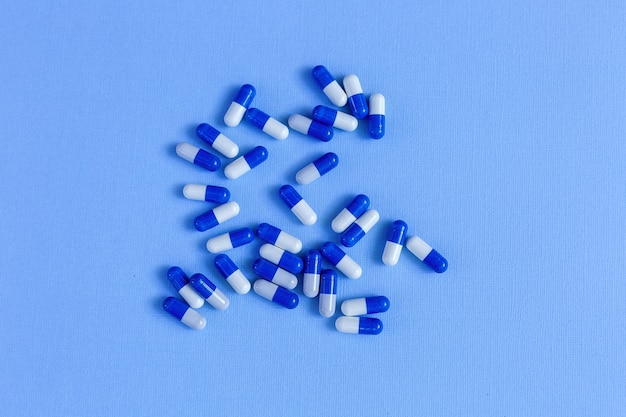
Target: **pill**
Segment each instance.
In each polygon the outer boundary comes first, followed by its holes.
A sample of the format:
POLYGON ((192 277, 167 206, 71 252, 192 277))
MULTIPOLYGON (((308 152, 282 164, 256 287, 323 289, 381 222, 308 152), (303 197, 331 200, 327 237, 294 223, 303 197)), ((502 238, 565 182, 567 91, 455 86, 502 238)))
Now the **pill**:
POLYGON ((297 184, 305 185, 309 184, 327 173, 338 165, 338 156, 334 153, 330 152, 325 154, 321 157, 310 163, 296 173, 296 178, 297 184))
POLYGON ((364 213, 344 231, 341 237, 341 242, 344 246, 349 247, 356 245, 371 229, 379 220, 380 216, 376 210, 370 209, 364 213))
POLYGON ((358 119, 351 115, 322 105, 318 105, 313 110, 312 115, 314 120, 341 130, 348 131, 354 131, 358 125, 358 119))
POLYGON ((350 299, 343 301, 341 305, 341 311, 344 316, 359 316, 367 314, 374 314, 388 311, 390 306, 390 302, 388 298, 384 296, 372 296, 374 297, 369 297, 350 299))
POLYGON ((168 313, 189 327, 196 330, 202 330, 206 325, 206 319, 199 313, 188 306, 182 301, 173 297, 167 297, 163 303, 163 309, 168 313))
POLYGON ((332 230, 337 233, 342 233, 360 216, 370 207, 370 199, 365 195, 359 194, 334 218, 331 224, 332 230))
POLYGON ((228 308, 229 304, 229 299, 222 291, 217 288, 215 284, 202 274, 197 273, 191 276, 190 282, 193 288, 203 297, 204 297, 206 302, 218 310, 224 310, 228 308))
POLYGON ((202 307, 204 300, 193 288, 190 284, 188 278, 184 272, 180 267, 174 266, 168 269, 167 274, 168 279, 175 289, 187 303, 191 307, 196 309, 202 307))
POLYGON ((230 197, 230 191, 224 187, 196 184, 186 184, 183 189, 183 194, 186 199, 219 203, 225 203, 229 201, 230 197))
POLYGON ((303 292, 306 297, 313 298, 319 294, 320 277, 322 261, 321 260, 321 254, 316 250, 309 250, 304 258, 303 279, 303 292))
POLYGON ((326 142, 330 141, 333 138, 334 134, 332 127, 311 119, 305 116, 298 114, 294 114, 289 117, 288 122, 290 128, 298 132, 315 138, 321 141, 326 142))
POLYGON ((299 299, 297 295, 290 291, 264 279, 259 279, 255 281, 253 286, 255 293, 266 299, 289 309, 293 309, 297 307, 299 303, 299 299))
POLYGON ((246 227, 246 228, 237 229, 230 232, 219 235, 209 239, 206 245, 208 251, 212 253, 216 253, 224 251, 251 243, 254 239, 254 234, 252 229, 246 227))
POLYGON ((319 291, 319 313, 324 317, 331 317, 335 314, 336 304, 336 294, 337 290, 336 285, 337 281, 335 271, 331 269, 325 269, 321 271, 321 275, 319 291))
POLYGON ((427 265, 437 273, 442 273, 446 271, 448 267, 448 261, 438 252, 420 238, 416 236, 412 236, 406 240, 406 248, 412 253, 421 261, 427 265))
POLYGON ((234 202, 229 202, 218 206, 211 210, 196 217, 194 221, 194 225, 195 229, 201 232, 208 230, 233 218, 239 214, 240 210, 238 203, 234 202))
POLYGON ((335 326, 338 331, 343 333, 358 334, 364 334, 377 335, 381 333, 383 329, 383 324, 379 319, 367 317, 351 317, 341 316, 336 319, 335 326))
POLYGON ((220 254, 214 258, 214 265, 230 286, 239 294, 247 294, 251 288, 250 282, 240 269, 231 259, 228 255, 220 254))
POLYGON ((241 156, 224 167, 224 173, 227 178, 232 179, 238 178, 268 159, 268 152, 266 148, 262 146, 257 146, 247 153, 241 156))
POLYGON ((218 157, 203 149, 194 146, 188 143, 183 142, 178 144, 176 148, 176 152, 178 156, 185 160, 210 171, 215 171, 219 169, 221 165, 221 163, 218 157))
POLYGON ((197 126, 196 133, 199 138, 209 144, 218 152, 228 158, 234 158, 239 152, 239 146, 215 128, 207 123, 203 123, 197 126))
POLYGON ((251 108, 247 111, 246 116, 247 120, 267 134, 278 140, 283 140, 287 138, 289 133, 289 128, 282 123, 267 114, 256 108, 251 108))
POLYGON ((344 77, 343 82, 344 88, 348 97, 348 101, 352 114, 358 119, 363 119, 367 117, 369 111, 366 99, 361 86, 360 81, 356 75, 351 74, 344 77))
POLYGON ((405 243, 408 226, 403 220, 396 220, 391 225, 388 230, 387 238, 382 255, 382 260, 385 265, 392 266, 397 264, 404 244, 405 243))
POLYGON ((288 289, 294 289, 298 283, 297 277, 291 273, 264 259, 257 259, 253 264, 253 269, 257 275, 275 284, 288 289))
POLYGON ((351 279, 358 279, 362 274, 362 268, 340 248, 335 244, 331 242, 327 242, 321 246, 321 250, 322 256, 326 259, 341 272, 351 279))
POLYGON ((224 116, 224 123, 230 127, 235 127, 239 125, 246 111, 251 104, 256 94, 256 90, 251 84, 244 84, 235 97, 224 116))
POLYGON ((370 136, 375 139, 379 139, 383 137, 385 133, 385 97, 381 94, 377 93, 370 96, 369 101, 369 105, 368 128, 370 136))
POLYGON ((280 189, 280 196, 290 209, 295 216, 305 225, 312 225, 316 223, 317 219, 317 215, 315 212, 303 198, 291 185, 283 185, 280 189))
POLYGON ((276 227, 266 223, 261 223, 257 229, 257 236, 265 241, 285 250, 294 254, 299 253, 302 249, 302 244, 301 240, 282 230, 276 227))
POLYGON ((313 68, 312 74, 314 79, 325 94, 334 105, 338 107, 342 107, 346 105, 347 101, 347 95, 343 89, 331 74, 326 67, 319 65, 313 68))
POLYGON ((297 274, 301 272, 303 268, 303 263, 301 259, 295 255, 269 243, 261 245, 259 252, 260 256, 283 269, 287 270, 293 274, 297 274))

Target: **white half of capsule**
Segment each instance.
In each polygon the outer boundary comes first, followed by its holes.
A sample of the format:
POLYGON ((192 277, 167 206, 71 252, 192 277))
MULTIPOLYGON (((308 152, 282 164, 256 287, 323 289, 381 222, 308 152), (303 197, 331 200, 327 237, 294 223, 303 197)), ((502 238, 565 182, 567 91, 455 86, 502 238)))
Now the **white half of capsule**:
POLYGON ((227 165, 224 169, 224 173, 226 177, 230 179, 234 179, 238 178, 244 174, 251 170, 251 168, 243 155, 238 158, 227 165))
POLYGON ((406 240, 405 244, 408 250, 416 256, 422 262, 428 255, 432 251, 432 247, 425 242, 420 238, 416 236, 412 236, 406 240))
POLYGON ((231 139, 220 133, 213 142, 212 147, 214 149, 223 155, 228 158, 233 158, 239 153, 239 149, 238 145, 231 140, 231 139))
POLYGON ((176 145, 176 152, 178 156, 187 161, 193 163, 197 155, 200 150, 200 148, 194 146, 188 143, 183 142, 176 145))
POLYGON ((322 90, 324 93, 334 105, 338 107, 342 107, 346 105, 347 101, 347 95, 343 89, 336 80, 334 80, 330 83, 322 90))
POLYGON ((311 119, 299 114, 294 114, 289 117, 288 121, 289 127, 296 131, 305 135, 307 135, 311 124, 313 119, 311 119))
POLYGON ((180 296, 184 299, 189 306, 195 309, 201 308, 204 303, 204 300, 193 288, 190 284, 185 284, 178 292, 180 296))
POLYGON ((190 200, 205 201, 206 185, 196 184, 186 184, 183 189, 183 193, 184 197, 190 200))
POLYGON ((296 182, 301 185, 307 185, 311 183, 317 179, 321 177, 321 175, 314 163, 310 163, 296 173, 296 182))
POLYGON ((317 219, 317 215, 315 212, 303 198, 295 205, 291 209, 294 215, 305 225, 312 225, 316 223, 317 219))
POLYGON ((336 319, 335 324, 336 329, 340 332, 345 333, 355 334, 359 334, 359 330, 360 318, 358 317, 351 317, 341 316, 336 319))
POLYGON ((239 125, 243 118, 247 109, 243 106, 237 102, 233 101, 229 107, 227 111, 224 116, 224 122, 227 126, 231 127, 235 127, 239 125))
POLYGON ((272 301, 275 294, 278 289, 278 286, 264 279, 257 279, 254 283, 253 288, 255 293, 264 298, 270 301, 272 301))
POLYGON ((200 314, 196 311, 191 308, 189 308, 182 317, 180 321, 189 327, 195 330, 201 330, 205 328, 206 324, 206 319, 200 314))
POLYGON ((206 302, 215 308, 219 310, 226 310, 229 306, 229 300, 227 296, 223 292, 216 287, 213 293, 209 297, 205 299, 206 302))
POLYGON ((226 221, 233 218, 239 214, 240 210, 240 206, 235 202, 231 201, 223 204, 214 208, 213 212, 219 224, 221 224, 226 221))
POLYGON ((346 316, 358 316, 367 314, 367 307, 365 298, 356 298, 354 299, 345 300, 341 305, 341 312, 346 316))
POLYGON ((277 285, 290 290, 295 289, 298 283, 298 278, 293 274, 286 270, 282 268, 278 267, 278 268, 271 282, 277 285))
POLYGON ((208 251, 212 253, 217 253, 225 251, 233 248, 231 239, 229 233, 225 233, 214 237, 208 240, 206 246, 208 251))
POLYGON ((403 246, 397 243, 389 241, 386 241, 383 252, 382 256, 382 260, 384 264, 389 266, 393 266, 397 264, 399 260, 403 246))
POLYGON ((319 293, 319 314, 326 318, 331 317, 335 314, 336 306, 336 294, 325 294, 319 293))
POLYGON ((239 294, 246 294, 250 291, 251 287, 250 282, 240 269, 239 268, 228 277, 226 278, 226 282, 239 294))
POLYGON ((337 263, 336 267, 339 271, 345 274, 348 278, 353 279, 358 279, 362 274, 362 268, 350 257, 347 254, 337 263))
POLYGON ((369 99, 369 115, 385 115, 385 99, 383 95, 379 93, 374 93, 376 94, 371 95, 369 99))
POLYGON ((337 110, 336 118, 332 126, 338 129, 346 131, 354 131, 358 126, 358 119, 351 115, 337 110))
POLYGON ((355 222, 357 218, 345 207, 333 220, 331 224, 332 230, 337 233, 341 233, 345 231, 351 224, 355 222))
POLYGON ((349 98, 357 94, 362 94, 363 92, 362 87, 360 81, 356 75, 351 74, 344 77, 343 82, 344 88, 346 93, 349 98))
POLYGON ((288 137, 289 131, 288 127, 282 123, 271 117, 266 121, 266 122, 262 130, 269 135, 278 140, 284 140, 288 137))
POLYGON ((303 245, 301 240, 290 234, 286 232, 281 231, 278 236, 274 244, 274 245, 287 251, 291 253, 295 254, 299 253, 302 249, 303 245))
POLYGON ((271 244, 267 243, 260 246, 259 253, 261 257, 278 266, 278 264, 281 258, 285 252, 285 250, 271 244))
POLYGON ((311 298, 315 297, 319 294, 320 278, 321 280, 320 274, 310 273, 303 273, 303 292, 306 297, 311 298))
POLYGON ((354 223, 360 226, 362 230, 366 233, 370 231, 373 226, 379 221, 380 217, 379 213, 375 210, 371 209, 361 215, 354 223))

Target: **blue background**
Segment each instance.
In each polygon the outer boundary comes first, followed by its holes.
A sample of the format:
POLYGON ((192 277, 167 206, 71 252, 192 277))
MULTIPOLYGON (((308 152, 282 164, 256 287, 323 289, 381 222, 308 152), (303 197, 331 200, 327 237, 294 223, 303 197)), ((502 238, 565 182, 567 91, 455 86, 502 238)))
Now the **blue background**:
MULTIPOLYGON (((485 1, 423 3, 408 2, 145 2, 5 2, 0 8, 0 137, 3 143, 0 155, 0 297, 0 402, 5 416, 146 415, 457 416, 626 415, 626 143, 626 4, 622 1, 499 2, 485 1), (316 301, 301 296, 301 306, 290 312, 251 294, 239 296, 218 277, 204 244, 211 235, 267 221, 301 237, 307 249, 336 238, 328 224, 355 193, 368 193, 382 220, 349 254, 364 267, 360 281, 339 280, 338 299, 385 293, 393 302, 380 337, 342 335, 317 312, 316 301), (329 144, 292 132, 286 142, 277 142, 247 124, 227 129, 221 118, 241 83, 253 83, 259 92, 253 104, 280 119, 328 102, 311 79, 310 69, 324 63, 338 77, 358 73, 366 93, 382 92, 387 97, 388 133, 380 142, 368 139, 364 123, 355 133, 338 132, 329 144), (191 165, 174 155, 175 144, 184 141, 203 146, 192 132, 201 121, 214 124, 246 150, 261 143, 269 149, 270 160, 234 182, 191 165), (202 307, 209 326, 202 332, 191 331, 161 311, 162 298, 174 294, 164 274, 170 265, 212 276, 232 301, 225 313, 202 307), (291 182, 300 167, 328 150, 340 155, 340 168, 300 190, 320 216, 315 227, 301 226, 277 197, 278 186, 291 182), (450 260, 450 269, 442 276, 431 272, 406 250, 396 267, 386 267, 380 261, 387 225, 398 218, 450 260), (228 186, 242 208, 240 216, 204 234, 193 230, 192 219, 212 205, 183 199, 182 185, 195 182, 228 186)), ((259 242, 230 253, 249 276, 259 242)))

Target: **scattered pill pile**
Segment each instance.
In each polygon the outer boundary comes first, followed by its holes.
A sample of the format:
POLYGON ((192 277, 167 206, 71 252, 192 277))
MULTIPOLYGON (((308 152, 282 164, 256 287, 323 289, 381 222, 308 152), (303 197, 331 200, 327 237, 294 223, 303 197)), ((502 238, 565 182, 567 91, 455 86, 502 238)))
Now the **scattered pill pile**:
MULTIPOLYGON (((298 255, 304 248, 300 239, 268 223, 260 223, 255 230, 245 227, 208 238, 206 245, 208 252, 215 254, 214 264, 221 277, 239 294, 247 294, 252 288, 256 294, 288 309, 295 309, 300 301, 295 292, 302 274, 302 293, 309 298, 319 297, 319 315, 330 319, 336 314, 338 272, 353 280, 360 278, 363 273, 362 267, 336 243, 328 241, 319 248, 308 250, 302 258, 298 255), (225 252, 253 242, 256 236, 265 243, 259 248, 259 258, 253 262, 252 269, 259 278, 251 285, 250 280, 225 252), (323 261, 333 267, 323 269, 323 261)), ((351 114, 323 105, 315 106, 311 118, 297 113, 289 117, 287 126, 259 109, 250 107, 256 95, 256 89, 248 84, 242 86, 224 116, 224 124, 235 128, 244 119, 274 139, 282 141, 289 137, 289 128, 324 142, 332 141, 334 130, 355 131, 359 120, 367 119, 370 138, 381 139, 385 134, 385 97, 377 92, 366 99, 358 77, 352 74, 343 78, 343 88, 327 69, 320 65, 312 69, 312 77, 335 107, 349 106, 351 114)), ((163 303, 164 310, 192 329, 204 329, 207 320, 197 311, 205 302, 218 310, 226 310, 230 304, 228 297, 205 275, 198 273, 188 277, 180 267, 172 266, 167 273, 168 279, 183 300, 168 296, 163 303)), ((237 144, 211 125, 202 122, 196 129, 196 135, 224 157, 233 160, 223 168, 225 177, 232 180, 240 177, 268 159, 268 150, 261 145, 240 156, 237 144)), ((443 273, 448 267, 447 260, 418 236, 407 236, 408 224, 398 219, 390 225, 381 260, 387 266, 397 265, 403 246, 437 273, 443 273)), ((367 315, 387 312, 391 304, 386 296, 346 299, 341 305, 341 316, 336 319, 335 326, 339 332, 377 335, 383 331, 382 320, 367 315)), ((370 200, 365 194, 359 194, 332 220, 331 229, 340 235, 340 245, 346 248, 354 247, 380 221, 379 211, 370 208, 370 200)), ((188 199, 219 204, 193 221, 195 229, 202 232, 220 225, 237 216, 240 211, 239 205, 230 199, 230 191, 224 187, 200 184, 186 184, 182 194, 188 199)), ((318 221, 317 214, 292 185, 286 184, 280 188, 279 196, 302 224, 312 226, 318 221)), ((339 165, 339 157, 330 151, 299 170, 295 179, 298 185, 309 185, 339 165)), ((178 143, 176 152, 181 158, 209 171, 221 169, 221 159, 210 152, 188 143, 178 143)))

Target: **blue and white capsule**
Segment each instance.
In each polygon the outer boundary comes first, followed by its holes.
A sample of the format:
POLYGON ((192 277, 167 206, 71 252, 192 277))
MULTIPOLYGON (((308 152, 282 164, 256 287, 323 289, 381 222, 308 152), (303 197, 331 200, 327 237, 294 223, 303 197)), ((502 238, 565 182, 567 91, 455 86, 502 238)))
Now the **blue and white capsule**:
POLYGON ((301 272, 303 268, 303 263, 301 258, 274 245, 267 243, 260 246, 259 253, 261 257, 290 272, 293 274, 297 274, 301 272))
POLYGON ((204 300, 193 288, 190 284, 188 278, 182 269, 176 265, 168 269, 167 274, 168 281, 170 282, 178 293, 191 307, 196 309, 202 307, 204 300))
POLYGON ((341 316, 336 319, 335 326, 339 332, 353 334, 358 334, 377 335, 381 333, 383 329, 383 325, 382 321, 376 318, 366 317, 351 317, 341 316))
POLYGON ((246 111, 250 106, 256 94, 256 90, 255 87, 249 84, 244 84, 235 97, 224 116, 224 123, 230 127, 235 127, 239 125, 244 116, 246 111))
POLYGON ((370 96, 369 101, 368 129, 370 137, 377 139, 381 139, 385 134, 385 99, 383 95, 379 93, 377 93, 370 96))
POLYGON ((279 194, 281 198, 287 205, 300 222, 305 225, 312 225, 316 223, 317 219, 317 215, 315 212, 303 198, 291 185, 285 185, 280 188, 279 194))
POLYGON ((321 255, 318 250, 311 250, 306 253, 304 260, 303 279, 303 292, 306 297, 313 298, 319 294, 321 268, 322 264, 321 255))
POLYGON ((192 286, 205 300, 210 305, 219 310, 226 310, 229 306, 229 299, 222 291, 217 288, 215 284, 202 274, 198 273, 189 278, 192 286))
POLYGON ((390 302, 388 298, 384 296, 371 296, 373 297, 368 297, 349 299, 342 302, 341 309, 342 314, 346 316, 357 316, 380 313, 388 311, 390 307, 390 302))
POLYGON ((421 261, 427 265, 437 273, 442 273, 446 271, 448 267, 448 261, 438 252, 420 238, 416 236, 412 236, 406 240, 406 248, 412 253, 421 261))
POLYGON ((290 128, 305 135, 313 137, 321 141, 326 142, 330 141, 333 138, 334 134, 332 127, 311 119, 305 116, 298 114, 294 114, 289 117, 288 122, 290 128))
POLYGON ((234 202, 228 202, 196 217, 194 221, 194 225, 195 229, 201 232, 208 230, 233 218, 239 214, 240 210, 238 203, 234 202))
POLYGON ((227 165, 224 169, 225 176, 230 179, 235 179, 240 177, 268 159, 268 152, 266 148, 262 146, 257 146, 247 153, 241 156, 227 165))
POLYGON ((218 152, 228 158, 234 158, 239 153, 239 149, 238 145, 214 127, 206 123, 203 123, 197 126, 196 133, 199 138, 207 143, 218 152))
POLYGON ((401 220, 396 220, 389 226, 387 237, 382 256, 382 260, 385 265, 392 266, 396 265, 398 263, 405 240, 407 235, 408 227, 407 223, 401 220))
POLYGON ((338 156, 334 153, 330 152, 325 154, 321 157, 310 163, 296 173, 296 183, 303 185, 307 185, 319 178, 338 166, 338 156))
POLYGON ((251 243, 254 239, 254 233, 252 229, 246 227, 246 228, 237 229, 214 237, 208 240, 206 245, 207 249, 210 253, 218 253, 251 243))
POLYGON ((360 216, 370 207, 370 198, 363 194, 359 194, 334 218, 331 224, 332 230, 337 233, 342 233, 360 216))
POLYGON ((267 114, 256 108, 251 108, 247 111, 246 116, 247 120, 265 133, 278 140, 285 140, 289 134, 289 130, 287 126, 267 114))
POLYGON ((220 254, 214 258, 214 265, 230 286, 239 294, 247 294, 251 288, 251 283, 236 264, 231 259, 228 255, 220 254))
POLYGON ((361 215, 355 222, 351 224, 341 237, 341 243, 347 247, 352 247, 362 239, 373 227, 380 219, 380 215, 376 210, 370 209, 361 215))
POLYGON ((313 110, 312 115, 314 120, 338 129, 346 131, 354 131, 358 126, 358 119, 351 115, 322 105, 318 105, 313 110))
POLYGON ((335 271, 331 269, 326 269, 321 271, 321 277, 319 293, 319 314, 326 318, 331 317, 335 314, 336 306, 337 279, 335 271))
POLYGON ((340 271, 350 279, 358 279, 362 274, 362 268, 340 248, 335 244, 331 242, 326 242, 321 248, 322 256, 326 259, 340 271))
POLYGON ((229 201, 231 196, 230 192, 227 188, 223 187, 198 184, 186 184, 183 189, 183 193, 184 197, 190 200, 202 201, 220 203, 225 203, 229 201))
POLYGON ((162 306, 165 311, 187 326, 195 330, 201 330, 205 328, 206 324, 206 320, 203 316, 180 300, 173 297, 167 297, 164 301, 162 306))
POLYGON ((366 98, 365 99, 360 81, 356 75, 350 74, 343 78, 344 88, 348 97, 348 101, 352 114, 358 119, 365 119, 368 115, 369 111, 366 98))
POLYGON ((346 105, 347 101, 347 95, 343 89, 331 74, 327 68, 319 64, 318 66, 314 67, 312 72, 312 76, 324 93, 333 104, 338 107, 342 107, 346 105))
POLYGON ((297 307, 299 303, 298 295, 290 291, 264 279, 259 279, 254 282, 253 288, 256 294, 266 299, 289 309, 293 309, 297 307))
POLYGON ((203 149, 194 146, 188 143, 182 142, 177 145, 176 150, 177 155, 183 159, 194 164, 210 171, 215 171, 219 169, 221 165, 221 163, 218 157, 203 149))
POLYGON ((266 223, 261 223, 256 230, 258 237, 265 241, 294 254, 299 253, 302 249, 302 241, 288 233, 276 227, 266 223))
POLYGON ((253 264, 253 269, 257 275, 275 284, 290 290, 296 288, 298 281, 297 277, 291 273, 279 267, 273 263, 264 259, 257 259, 253 264))

